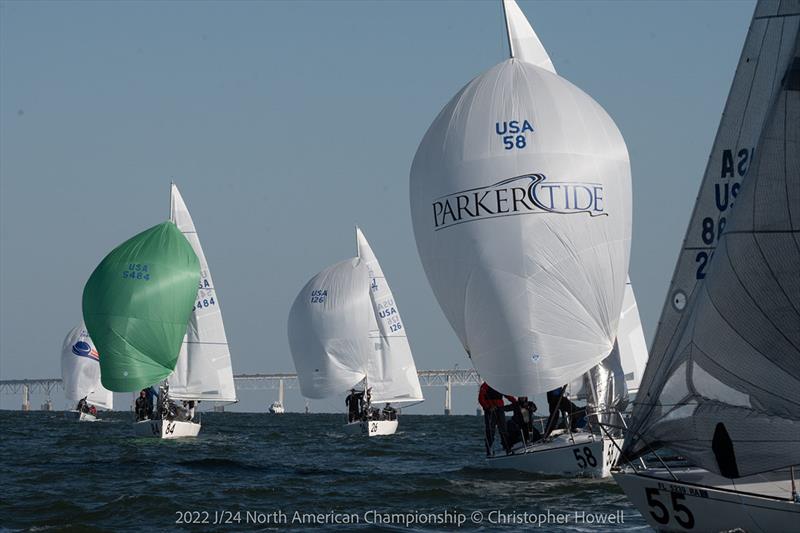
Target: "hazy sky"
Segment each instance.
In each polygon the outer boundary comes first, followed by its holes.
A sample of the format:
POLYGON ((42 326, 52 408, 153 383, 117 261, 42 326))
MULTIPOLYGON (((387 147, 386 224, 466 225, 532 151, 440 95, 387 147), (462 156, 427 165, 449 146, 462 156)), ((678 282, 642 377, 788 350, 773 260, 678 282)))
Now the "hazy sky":
MULTIPOLYGON (((169 180, 175 179, 192 213, 217 285, 236 373, 294 371, 286 335, 286 315, 298 291, 320 269, 355 254, 354 224, 360 224, 378 257, 399 304, 419 369, 467 367, 470 363, 431 293, 416 251, 409 213, 408 174, 419 141, 438 111, 469 80, 508 56, 500 1, 331 1, 157 2, 1 2, 0 11, 0 378, 57 377, 63 336, 81 319, 80 298, 87 276, 110 249, 136 233, 168 218, 169 180)), ((754 6, 754 2, 537 2, 521 0, 521 6, 546 47, 559 73, 595 98, 614 119, 625 137, 631 157, 634 189, 633 245, 630 270, 647 338, 651 340, 754 6)), ((273 393, 244 393, 239 409, 262 409, 273 393)), ((455 393, 456 412, 473 412, 475 390, 464 388, 455 393)), ((413 412, 441 412, 443 390, 424 389, 430 400, 413 412)), ((303 403, 295 390, 288 395, 289 409, 299 410, 303 403)), ((20 398, 4 396, 0 408, 18 407, 20 398)), ((335 403, 314 402, 314 409, 339 408, 335 403)))

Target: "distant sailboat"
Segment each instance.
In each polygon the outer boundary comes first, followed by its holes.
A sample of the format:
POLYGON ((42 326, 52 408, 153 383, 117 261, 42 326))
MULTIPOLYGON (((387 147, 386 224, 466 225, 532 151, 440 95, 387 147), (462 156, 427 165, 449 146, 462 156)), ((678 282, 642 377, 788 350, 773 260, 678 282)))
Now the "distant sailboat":
MULTIPOLYGON (((222 317, 219 297, 192 218, 176 185, 170 184, 170 219, 183 234, 197 256, 200 264, 200 282, 193 309, 175 368, 166 381, 169 400, 198 403, 202 401, 214 402, 218 404, 233 403, 237 401, 237 397, 233 377, 231 357, 222 317)), ((196 420, 184 420, 177 423, 170 434, 176 436, 196 436, 200 429, 200 422, 196 420)), ((149 431, 144 423, 137 426, 144 435, 149 431)), ((162 437, 167 428, 161 428, 162 437)))
POLYGON ((108 389, 117 392, 135 392, 165 380, 174 369, 190 317, 200 278, 199 261, 187 240, 172 222, 164 222, 134 236, 111 251, 92 273, 83 290, 83 315, 88 330, 102 356, 100 360, 102 384, 108 389))
POLYGON ((113 409, 113 393, 102 386, 100 372, 99 355, 83 322, 70 331, 63 342, 61 362, 62 379, 67 400, 73 402, 78 402, 79 407, 66 412, 68 417, 83 421, 93 421, 97 419, 95 414, 90 413, 90 407, 93 406, 109 410, 113 409))
POLYGON ((417 403, 424 400, 402 320, 381 268, 362 232, 357 227, 357 243, 359 256, 337 263, 314 276, 299 293, 290 312, 288 324, 289 343, 297 371, 302 394, 308 398, 317 399, 343 394, 359 386, 363 406, 349 422, 348 427, 369 436, 394 434, 398 425, 397 417, 388 409, 381 413, 371 406, 380 403, 390 404, 417 403))
POLYGON ((194 413, 195 404, 200 401, 236 402, 229 350, 221 317, 218 297, 191 218, 177 188, 171 185, 170 220, 134 237, 110 253, 92 275, 84 291, 84 316, 91 332, 96 330, 103 356, 103 382, 116 391, 137 391, 157 385, 160 390, 157 411, 133 424, 137 435, 165 438, 196 436, 201 426, 194 413), (185 402, 182 408, 176 401, 185 402))
POLYGON ((629 464, 613 476, 652 527, 671 531, 795 531, 800 523, 800 509, 793 467, 800 464, 800 171, 800 4, 799 0, 759 1, 754 14, 665 303, 622 452, 629 464), (635 468, 637 459, 664 448, 685 456, 693 466, 635 468))
POLYGON ((283 378, 279 382, 279 386, 278 399, 271 404, 268 411, 272 414, 281 414, 285 413, 284 400, 284 393, 285 391, 283 378))
MULTIPOLYGON (((503 1, 511 57, 472 80, 445 106, 423 137, 411 168, 410 191, 412 218, 419 253, 434 294, 478 372, 490 386, 506 395, 530 396, 562 388, 604 362, 616 344, 625 291, 631 238, 631 179, 627 147, 613 120, 591 97, 555 73, 554 64, 514 0, 503 1)), ((575 433, 557 430, 531 447, 524 443, 510 454, 489 458, 491 466, 555 474, 608 475, 617 453, 612 441, 597 430, 575 433)))

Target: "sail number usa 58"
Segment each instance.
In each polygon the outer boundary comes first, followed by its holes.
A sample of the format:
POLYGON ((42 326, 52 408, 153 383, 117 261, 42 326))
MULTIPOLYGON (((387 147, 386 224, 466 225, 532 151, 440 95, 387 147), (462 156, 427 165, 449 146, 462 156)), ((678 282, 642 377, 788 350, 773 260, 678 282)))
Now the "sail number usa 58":
POLYGON ((527 147, 528 143, 527 134, 533 133, 534 129, 531 122, 526 119, 518 120, 514 119, 495 123, 495 132, 501 140, 505 150, 523 149, 527 147))

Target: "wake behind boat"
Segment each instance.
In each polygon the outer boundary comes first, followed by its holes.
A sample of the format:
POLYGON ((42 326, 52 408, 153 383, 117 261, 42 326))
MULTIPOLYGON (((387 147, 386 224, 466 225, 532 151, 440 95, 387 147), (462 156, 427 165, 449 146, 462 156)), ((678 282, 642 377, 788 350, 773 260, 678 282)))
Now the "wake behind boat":
POLYGON ((398 427, 397 412, 391 404, 418 403, 423 400, 416 369, 399 310, 376 257, 360 229, 356 228, 358 256, 333 265, 313 277, 299 293, 289 314, 288 333, 290 347, 297 371, 302 394, 307 398, 320 399, 351 391, 345 402, 348 408, 346 431, 360 433, 367 436, 392 435, 398 427), (375 408, 380 403, 386 404, 383 409, 375 408))

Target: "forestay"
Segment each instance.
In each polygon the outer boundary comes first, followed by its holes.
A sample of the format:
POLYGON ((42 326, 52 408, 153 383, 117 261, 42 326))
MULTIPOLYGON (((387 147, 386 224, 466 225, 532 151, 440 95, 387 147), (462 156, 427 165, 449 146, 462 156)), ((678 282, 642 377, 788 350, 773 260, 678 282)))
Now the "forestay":
POLYGON ((89 404, 111 410, 113 406, 113 393, 102 386, 99 359, 99 355, 86 329, 83 322, 70 331, 64 340, 62 350, 61 363, 62 377, 66 399, 76 402, 85 397, 89 404))
POLYGON ((371 399, 373 403, 384 402, 400 403, 405 402, 420 402, 424 400, 419 382, 417 371, 397 304, 379 263, 369 244, 360 229, 356 228, 358 252, 359 257, 368 270, 371 307, 373 314, 369 336, 374 351, 368 359, 367 376, 368 385, 371 389, 371 399))
POLYGON ((800 48, 800 1, 758 3, 677 269, 634 411, 634 421, 624 447, 628 459, 648 452, 648 446, 666 446, 688 457, 700 466, 729 477, 744 476, 800 463, 800 246, 800 48), (685 272, 695 255, 687 255, 692 244, 713 258, 694 279, 685 272), (715 230, 712 241, 702 242, 704 226, 715 230), (717 203, 726 190, 730 192, 726 209, 717 203), (721 236, 718 230, 727 217, 721 236))
POLYGON ((290 348, 295 365, 302 394, 308 398, 319 399, 342 393, 360 383, 366 376, 367 361, 373 346, 368 335, 370 320, 374 318, 368 289, 368 270, 364 262, 355 257, 333 265, 316 275, 305 285, 296 298, 290 311, 288 323, 288 335, 290 348))
POLYGON ((174 372, 168 378, 170 397, 175 399, 232 402, 237 401, 233 378, 230 352, 223 322, 219 298, 191 216, 177 187, 171 184, 170 219, 184 235, 197 256, 200 264, 200 280, 196 298, 174 372))
MULTIPOLYGON (((629 160, 624 140, 612 119, 592 98, 550 69, 526 61, 519 34, 510 38, 515 55, 472 80, 445 106, 427 131, 414 158, 410 180, 411 211, 417 245, 424 268, 438 302, 482 378, 506 394, 531 395, 559 387, 582 375, 610 353, 616 337, 629 259, 631 224, 631 184, 629 160)), ((521 28, 518 20, 509 22, 509 32, 521 28)))

